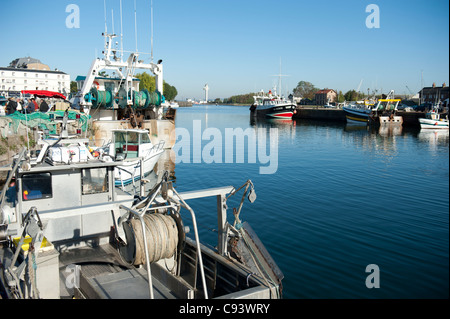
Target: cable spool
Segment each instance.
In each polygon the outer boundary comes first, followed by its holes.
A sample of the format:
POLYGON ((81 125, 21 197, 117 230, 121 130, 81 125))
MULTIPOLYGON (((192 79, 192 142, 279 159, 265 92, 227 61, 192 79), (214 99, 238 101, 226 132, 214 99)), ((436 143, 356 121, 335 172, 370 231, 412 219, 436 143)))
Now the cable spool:
POLYGON ((95 87, 92 87, 89 93, 85 95, 85 99, 87 102, 91 102, 93 107, 96 108, 100 107, 111 108, 113 105, 113 95, 111 91, 112 90, 100 91, 95 87))
POLYGON ((145 109, 152 105, 156 106, 160 106, 165 101, 165 97, 158 91, 152 92, 151 93, 146 89, 139 91, 131 91, 131 90, 127 92, 124 88, 120 88, 116 97, 116 102, 120 108, 125 109, 127 106, 127 99, 131 98, 132 102, 132 109, 145 109))
POLYGON ((117 95, 116 99, 116 103, 118 104, 121 109, 125 109, 127 106, 127 98, 128 96, 127 92, 124 88, 120 88, 117 95))
MULTIPOLYGON (((144 214, 145 229, 150 263, 166 258, 172 257, 180 248, 180 242, 184 237, 184 233, 180 237, 182 230, 175 216, 158 213, 144 214)), ((121 256, 129 263, 138 266, 146 263, 145 247, 143 241, 142 226, 139 219, 134 218, 122 224, 126 235, 127 245, 120 249, 121 256)))
POLYGON ((145 89, 141 91, 133 91, 133 103, 132 107, 135 108, 146 108, 149 106, 150 102, 149 95, 150 97, 150 95, 147 89, 145 89))

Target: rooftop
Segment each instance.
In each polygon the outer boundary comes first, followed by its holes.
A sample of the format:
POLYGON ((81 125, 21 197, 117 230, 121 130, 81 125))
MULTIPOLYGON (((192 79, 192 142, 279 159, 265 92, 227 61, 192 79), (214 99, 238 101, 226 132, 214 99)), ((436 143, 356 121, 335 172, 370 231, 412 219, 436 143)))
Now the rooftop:
POLYGON ((63 74, 67 74, 65 72, 59 71, 45 70, 20 68, 8 67, 0 67, 0 70, 8 71, 23 72, 29 72, 46 73, 63 74))

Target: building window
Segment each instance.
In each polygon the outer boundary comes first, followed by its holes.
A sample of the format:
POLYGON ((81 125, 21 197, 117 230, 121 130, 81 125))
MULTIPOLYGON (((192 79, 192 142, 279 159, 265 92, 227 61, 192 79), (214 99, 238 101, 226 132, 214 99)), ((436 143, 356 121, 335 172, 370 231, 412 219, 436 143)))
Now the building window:
POLYGON ((52 196, 52 192, 51 173, 34 173, 32 174, 27 174, 22 177, 22 197, 23 201, 27 201, 36 199, 51 198, 52 196))
POLYGON ((15 72, 12 72, 12 76, 15 76, 15 72))
POLYGON ((37 77, 38 77, 38 74, 34 75, 37 77))
POLYGON ((27 73, 24 73, 24 77, 27 77, 27 73))

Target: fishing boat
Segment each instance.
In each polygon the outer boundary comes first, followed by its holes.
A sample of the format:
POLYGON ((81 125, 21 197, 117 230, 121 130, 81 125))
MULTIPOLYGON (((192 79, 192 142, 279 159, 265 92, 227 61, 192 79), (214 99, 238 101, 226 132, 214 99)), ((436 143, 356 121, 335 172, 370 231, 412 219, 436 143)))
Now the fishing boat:
POLYGON ((430 112, 425 113, 425 118, 419 118, 419 122, 421 127, 421 129, 449 129, 449 123, 448 116, 447 114, 447 118, 443 119, 441 118, 439 113, 438 111, 438 107, 439 103, 438 103, 433 106, 433 107, 430 112))
POLYGON ((257 199, 253 184, 249 179, 240 187, 227 186, 182 192, 177 191, 165 172, 148 192, 141 186, 139 197, 114 186, 114 171, 124 163, 117 161, 103 161, 85 152, 84 140, 61 139, 45 145, 36 159, 28 157, 24 148, 14 159, 0 197, 0 298, 7 299, 56 299, 61 298, 74 299, 138 299, 143 298, 160 299, 259 298, 281 298, 283 274, 249 224, 243 220, 243 204, 247 199, 252 203, 257 199), (193 199, 217 201, 217 242, 209 243, 201 242, 197 225, 197 213, 186 203, 193 199), (242 198, 230 203, 238 203, 231 221, 226 220, 230 197, 242 193, 242 198), (67 157, 64 146, 79 152, 67 157))
POLYGON ((139 129, 114 129, 112 132, 112 142, 103 147, 98 149, 100 161, 120 161, 124 163, 116 168, 114 174, 114 182, 116 186, 123 186, 134 182, 149 174, 152 170, 164 151, 164 140, 160 141, 157 145, 153 145, 151 141, 147 130, 139 129))
POLYGON ((289 100, 276 94, 272 94, 270 89, 268 94, 265 94, 263 90, 255 96, 253 96, 254 102, 250 108, 251 116, 262 117, 267 118, 271 118, 292 119, 292 115, 296 113, 296 104, 293 100, 289 100))
POLYGON ((365 100, 361 103, 347 105, 342 107, 343 111, 345 112, 347 123, 354 123, 359 124, 363 123, 381 125, 388 125, 392 124, 401 125, 403 122, 403 118, 397 115, 398 106, 402 99, 394 99, 394 90, 391 90, 387 97, 379 100, 375 103, 369 100, 365 100))
POLYGON ((346 118, 347 123, 352 124, 352 123, 356 124, 367 123, 369 122, 369 117, 373 109, 365 104, 350 104, 342 107, 342 110, 345 112, 346 118))

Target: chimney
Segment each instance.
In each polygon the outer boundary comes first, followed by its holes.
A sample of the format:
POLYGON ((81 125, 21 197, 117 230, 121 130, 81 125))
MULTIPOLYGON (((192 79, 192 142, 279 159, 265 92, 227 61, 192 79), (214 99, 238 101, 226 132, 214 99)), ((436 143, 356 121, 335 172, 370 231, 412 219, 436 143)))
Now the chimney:
POLYGON ((446 87, 446 83, 444 82, 442 86, 442 88, 445 88, 446 87))
POLYGON ((436 86, 436 84, 434 82, 432 86, 434 89, 436 86))

